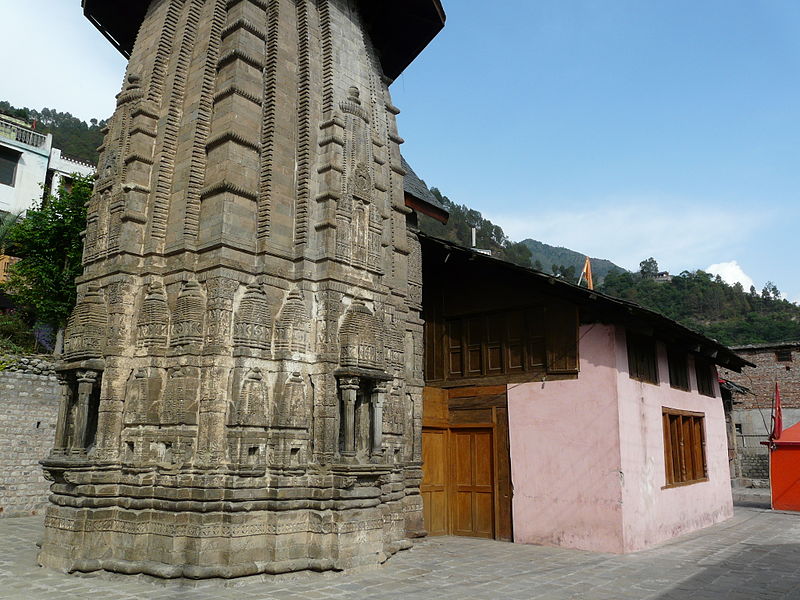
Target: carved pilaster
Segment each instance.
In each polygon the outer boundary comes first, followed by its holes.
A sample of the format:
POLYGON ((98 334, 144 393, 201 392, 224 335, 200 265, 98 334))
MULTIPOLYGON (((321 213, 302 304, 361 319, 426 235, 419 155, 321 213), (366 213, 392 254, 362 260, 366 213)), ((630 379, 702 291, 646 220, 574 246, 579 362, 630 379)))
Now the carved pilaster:
POLYGON ((213 277, 206 282, 208 298, 207 305, 207 324, 206 339, 204 351, 207 354, 228 354, 231 348, 232 336, 233 304, 234 295, 239 286, 239 282, 230 278, 220 277, 213 277))
POLYGON ((85 452, 87 444, 88 426, 90 417, 89 412, 91 396, 99 375, 97 371, 89 370, 77 372, 78 389, 72 443, 72 454, 81 454, 85 452))
POLYGON ((356 404, 358 392, 360 385, 359 378, 355 377, 347 377, 339 380, 339 387, 341 391, 342 407, 342 429, 343 439, 342 454, 351 456, 355 455, 356 449, 355 425, 356 423, 356 404))
POLYGON ((226 433, 227 411, 227 403, 225 395, 228 375, 226 368, 212 367, 204 370, 202 389, 202 395, 199 408, 198 433, 198 463, 202 466, 212 468, 222 466, 226 460, 227 437, 226 433))
POLYGON ((371 400, 372 406, 371 439, 371 453, 374 457, 382 455, 383 423, 383 411, 387 390, 387 384, 382 382, 378 384, 373 388, 371 400))
POLYGON ((60 388, 59 409, 57 420, 54 447, 52 451, 53 455, 62 455, 68 452, 68 448, 67 431, 71 405, 73 400, 73 391, 69 384, 69 380, 66 374, 60 372, 57 376, 60 388))
POLYGON ((120 437, 123 424, 123 408, 124 378, 121 382, 122 374, 116 369, 106 369, 103 375, 97 419, 97 431, 93 456, 97 459, 107 461, 116 461, 119 456, 120 437))

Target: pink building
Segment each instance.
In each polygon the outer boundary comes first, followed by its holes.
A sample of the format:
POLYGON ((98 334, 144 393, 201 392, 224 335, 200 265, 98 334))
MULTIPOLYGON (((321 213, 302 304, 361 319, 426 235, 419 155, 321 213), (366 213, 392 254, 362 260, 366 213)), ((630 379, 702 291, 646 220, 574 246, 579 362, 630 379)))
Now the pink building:
POLYGON ((733 515, 725 416, 718 383, 717 366, 736 371, 749 363, 720 344, 636 304, 614 298, 438 240, 424 238, 423 251, 426 381, 422 436, 423 470, 422 494, 429 534, 464 535, 616 553, 637 551, 727 519, 733 515))
POLYGON ((723 521, 733 515, 724 412, 716 379, 712 379, 712 396, 699 392, 693 357, 689 357, 687 391, 670 385, 667 346, 659 341, 655 345, 658 380, 651 382, 630 376, 626 328, 617 325, 594 323, 580 327, 580 371, 577 380, 529 383, 509 386, 508 395, 515 541, 563 546, 603 552, 628 552, 643 549, 673 537, 723 521), (700 443, 703 454, 695 473, 686 475, 685 482, 668 481, 665 452, 665 424, 671 412, 699 419, 703 429, 700 440, 680 439, 679 444, 700 443))

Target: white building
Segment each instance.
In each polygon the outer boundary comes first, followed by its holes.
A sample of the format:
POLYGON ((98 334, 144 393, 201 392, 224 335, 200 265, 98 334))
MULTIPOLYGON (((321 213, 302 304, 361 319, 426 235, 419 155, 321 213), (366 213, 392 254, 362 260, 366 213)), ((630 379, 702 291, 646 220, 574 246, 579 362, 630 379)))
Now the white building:
POLYGON ((61 183, 72 174, 91 175, 96 169, 88 163, 63 157, 60 150, 52 147, 52 135, 46 135, 36 132, 23 121, 0 114, 0 211, 16 214, 28 210, 42 199, 45 187, 53 194, 61 183))

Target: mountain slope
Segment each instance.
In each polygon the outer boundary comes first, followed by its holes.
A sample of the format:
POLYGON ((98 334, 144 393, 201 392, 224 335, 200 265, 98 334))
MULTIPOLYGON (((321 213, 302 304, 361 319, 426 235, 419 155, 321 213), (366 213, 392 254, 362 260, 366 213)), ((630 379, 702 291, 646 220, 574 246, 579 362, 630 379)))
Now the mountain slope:
MULTIPOLYGON (((540 262, 543 271, 550 272, 552 265, 562 265, 567 268, 574 267, 576 272, 580 273, 584 265, 585 255, 563 247, 556 247, 531 239, 526 239, 521 242, 531 251, 531 259, 532 263, 540 262)), ((609 260, 603 259, 591 258, 592 271, 594 279, 601 282, 611 270, 626 271, 609 260)))

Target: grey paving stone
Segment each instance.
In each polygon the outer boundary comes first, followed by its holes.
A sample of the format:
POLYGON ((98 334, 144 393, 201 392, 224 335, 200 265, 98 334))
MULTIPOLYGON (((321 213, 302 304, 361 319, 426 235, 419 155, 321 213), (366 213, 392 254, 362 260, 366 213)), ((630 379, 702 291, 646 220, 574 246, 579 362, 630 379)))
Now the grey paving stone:
POLYGON ((746 507, 738 508, 734 518, 723 524, 679 538, 652 550, 621 556, 462 538, 433 538, 420 543, 411 551, 401 553, 381 567, 345 574, 304 574, 282 579, 256 578, 235 582, 166 582, 144 578, 100 574, 90 577, 77 577, 37 567, 35 543, 41 532, 41 518, 0 519, 0 600, 140 600, 336 600, 354 598, 361 600, 473 599, 548 600, 799 600, 800 590, 800 516, 746 507))

